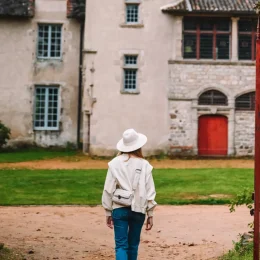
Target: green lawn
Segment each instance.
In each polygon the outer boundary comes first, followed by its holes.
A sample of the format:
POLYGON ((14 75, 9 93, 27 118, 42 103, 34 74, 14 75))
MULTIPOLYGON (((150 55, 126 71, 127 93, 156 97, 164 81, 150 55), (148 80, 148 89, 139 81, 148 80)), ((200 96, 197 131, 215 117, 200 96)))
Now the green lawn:
MULTIPOLYGON (((95 205, 100 204, 102 191, 107 170, 15 170, 5 169, 0 171, 0 205, 78 205, 95 205)), ((160 204, 170 204, 174 205, 191 204, 226 204, 230 202, 230 197, 222 197, 222 195, 234 196, 244 188, 248 187, 253 189, 253 169, 158 169, 154 171, 154 176, 157 192, 157 202, 160 204), (209 196, 217 194, 219 196, 209 196)))
POLYGON ((5 152, 0 152, 0 163, 11 163, 20 162, 31 161, 40 160, 51 159, 61 157, 71 156, 76 155, 77 152, 72 150, 73 151, 59 150, 50 150, 39 148, 30 148, 30 149, 5 152))

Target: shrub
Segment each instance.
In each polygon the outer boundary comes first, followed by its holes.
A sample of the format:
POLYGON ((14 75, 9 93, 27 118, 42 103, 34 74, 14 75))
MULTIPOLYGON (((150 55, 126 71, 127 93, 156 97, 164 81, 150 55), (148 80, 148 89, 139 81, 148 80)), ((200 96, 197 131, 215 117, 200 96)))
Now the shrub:
POLYGON ((11 132, 11 130, 7 127, 0 121, 0 148, 2 148, 7 142, 10 138, 11 132))

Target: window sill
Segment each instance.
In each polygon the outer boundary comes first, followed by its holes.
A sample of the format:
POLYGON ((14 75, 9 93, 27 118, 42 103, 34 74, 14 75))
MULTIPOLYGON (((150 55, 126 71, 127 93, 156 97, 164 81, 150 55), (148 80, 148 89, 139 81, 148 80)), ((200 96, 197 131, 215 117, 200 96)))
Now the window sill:
POLYGON ((61 60, 55 59, 45 59, 43 60, 37 60, 36 62, 36 66, 40 68, 54 67, 58 67, 62 66, 63 62, 63 60, 59 59, 61 60))
POLYGON ((35 131, 33 132, 60 132, 60 129, 55 129, 41 128, 37 128, 33 130, 35 131))
POLYGON ((144 24, 140 23, 124 23, 119 25, 121 26, 119 27, 124 28, 136 28, 137 29, 144 28, 144 24))
POLYGON ((140 4, 141 3, 140 0, 126 0, 126 4, 140 4))
POLYGON ((41 58, 37 58, 36 62, 39 64, 52 64, 56 65, 54 64, 58 65, 63 63, 63 62, 62 58, 47 58, 43 59, 41 58))
POLYGON ((59 61, 62 60, 62 57, 37 57, 39 56, 36 57, 38 61, 42 61, 51 60, 59 61))
POLYGON ((168 63, 171 64, 185 64, 200 65, 204 65, 202 64, 209 65, 225 65, 242 66, 240 65, 249 66, 255 66, 255 61, 240 61, 222 60, 199 60, 187 59, 183 59, 181 60, 169 60, 168 63))
POLYGON ((236 107, 235 112, 241 112, 245 113, 243 112, 251 113, 255 113, 255 110, 244 109, 246 110, 238 109, 236 107))
POLYGON ((123 94, 137 95, 141 93, 140 92, 139 90, 121 90, 120 93, 123 94))

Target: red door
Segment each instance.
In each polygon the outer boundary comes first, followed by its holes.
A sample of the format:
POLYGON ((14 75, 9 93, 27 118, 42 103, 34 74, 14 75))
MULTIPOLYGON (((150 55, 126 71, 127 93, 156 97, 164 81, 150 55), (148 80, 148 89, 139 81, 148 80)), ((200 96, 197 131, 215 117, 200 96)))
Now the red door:
POLYGON ((198 142, 199 155, 227 155, 228 139, 228 122, 226 117, 224 116, 215 116, 209 115, 211 116, 201 116, 199 119, 198 142))

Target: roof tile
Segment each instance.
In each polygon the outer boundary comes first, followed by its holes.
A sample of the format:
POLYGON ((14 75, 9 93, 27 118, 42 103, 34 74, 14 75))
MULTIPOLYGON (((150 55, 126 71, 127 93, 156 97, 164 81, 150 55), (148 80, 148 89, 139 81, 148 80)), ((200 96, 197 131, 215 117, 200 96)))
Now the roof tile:
POLYGON ((70 18, 84 19, 85 18, 85 14, 86 0, 67 0, 67 17, 70 18))
POLYGON ((257 1, 258 0, 184 0, 176 4, 174 4, 170 6, 169 5, 165 8, 162 8, 163 11, 170 12, 215 12, 219 13, 228 12, 235 12, 250 13, 254 12, 254 7, 257 1))
POLYGON ((10 16, 17 17, 32 17, 34 16, 35 8, 35 1, 33 0, 0 0, 0 17, 10 16))

